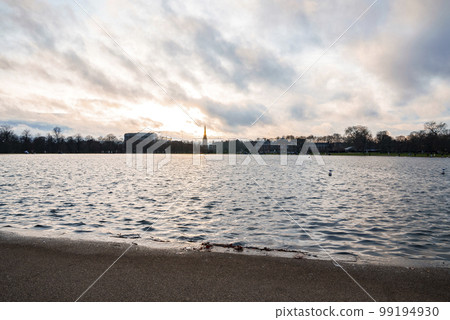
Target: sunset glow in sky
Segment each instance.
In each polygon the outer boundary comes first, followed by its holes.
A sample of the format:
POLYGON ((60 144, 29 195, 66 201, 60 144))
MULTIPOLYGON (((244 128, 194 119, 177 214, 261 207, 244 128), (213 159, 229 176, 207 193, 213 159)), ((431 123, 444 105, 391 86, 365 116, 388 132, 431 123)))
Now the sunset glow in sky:
POLYGON ((188 137, 201 137, 206 123, 210 135, 220 137, 274 137, 289 134, 297 135, 342 133, 350 125, 367 125, 374 134, 378 130, 388 130, 394 135, 407 134, 411 131, 422 129, 425 121, 435 120, 450 123, 450 21, 450 1, 380 0, 279 100, 252 126, 261 113, 319 57, 373 1, 292 1, 118 1, 76 1, 0 0, 0 124, 8 123, 19 133, 28 127, 34 133, 46 134, 55 126, 60 126, 65 134, 118 135, 150 128, 188 137))

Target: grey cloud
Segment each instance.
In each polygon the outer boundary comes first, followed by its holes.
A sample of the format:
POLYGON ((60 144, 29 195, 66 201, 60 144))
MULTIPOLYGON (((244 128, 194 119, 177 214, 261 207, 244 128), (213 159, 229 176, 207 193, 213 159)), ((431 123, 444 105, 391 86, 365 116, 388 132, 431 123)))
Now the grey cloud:
POLYGON ((405 105, 411 100, 423 94, 427 94, 433 79, 439 78, 446 81, 450 81, 450 38, 447 33, 450 28, 450 21, 447 16, 450 11, 450 1, 433 1, 432 3, 407 1, 399 3, 395 2, 390 3, 391 9, 388 13, 391 21, 380 32, 379 36, 366 40, 372 40, 361 45, 368 50, 375 50, 375 55, 370 54, 362 59, 369 69, 383 80, 394 86, 399 95, 398 105, 405 105), (407 18, 412 19, 404 22, 407 18))
POLYGON ((150 91, 144 89, 143 85, 149 81, 144 73, 141 73, 141 79, 133 79, 135 82, 130 83, 125 76, 114 72, 114 65, 107 73, 90 62, 87 56, 83 56, 74 51, 70 50, 65 52, 53 52, 53 59, 59 63, 60 67, 70 72, 70 77, 68 80, 65 75, 61 74, 55 75, 61 80, 77 82, 73 85, 81 86, 81 89, 102 96, 119 99, 126 99, 134 101, 138 101, 144 99, 152 99, 153 97, 150 91), (74 81, 74 74, 78 79, 78 81, 74 81))
POLYGON ((12 96, 8 96, 0 96, 0 108, 3 118, 9 119, 16 118, 30 118, 34 115, 55 113, 68 112, 72 110, 72 107, 68 105, 62 100, 54 98, 50 98, 43 96, 38 96, 34 95, 27 97, 23 98, 19 98, 12 96), (42 108, 49 110, 47 113, 39 113, 34 110, 42 110, 42 108))
POLYGON ((152 94, 141 86, 145 81, 145 74, 141 72, 125 57, 120 53, 120 49, 107 47, 99 40, 99 47, 103 49, 106 58, 112 57, 119 60, 122 66, 126 66, 128 72, 140 73, 141 78, 130 85, 125 75, 114 73, 114 67, 105 72, 89 61, 89 54, 85 49, 82 30, 83 24, 77 20, 68 4, 53 6, 41 1, 8 1, 4 16, 0 24, 6 24, 10 34, 14 34, 18 41, 20 49, 28 48, 28 59, 16 58, 12 48, 3 51, 0 57, 0 67, 12 69, 18 74, 31 75, 40 80, 45 79, 57 84, 65 83, 93 93, 119 98, 125 98, 133 100, 152 99, 152 94), (45 69, 46 65, 52 65, 56 68, 45 69), (64 70, 70 71, 71 75, 63 74, 64 70), (76 81, 76 76, 82 81, 76 81))
POLYGON ((83 59, 76 53, 72 51, 69 51, 62 54, 66 65, 71 71, 76 73, 80 76, 81 80, 87 80, 90 84, 94 84, 106 91, 114 93, 118 91, 117 88, 105 74, 83 59))
MULTIPOLYGON (((63 79, 52 73, 44 64, 40 59, 26 61, 24 62, 15 60, 0 56, 0 69, 6 70, 9 72, 14 72, 18 74, 25 74, 28 76, 33 76, 35 79, 51 81, 51 82, 72 84, 72 81, 69 79, 63 79)), ((52 54, 51 59, 55 58, 52 54)), ((43 56, 41 59, 45 59, 43 56)))
MULTIPOLYGON (((255 19, 261 34, 264 37, 270 37, 270 40, 276 43, 282 53, 298 53, 306 49, 311 45, 319 45, 323 42, 318 32, 319 28, 316 24, 314 17, 314 12, 308 12, 307 3, 318 7, 319 3, 308 1, 278 1, 264 1, 264 5, 257 4, 254 9, 257 19, 255 19)), ((328 7, 332 3, 327 3, 328 7)), ((329 19, 327 23, 329 26, 329 19)))
POLYGON ((13 35, 15 39, 20 42, 20 49, 28 48, 32 49, 36 46, 46 49, 55 49, 60 39, 65 39, 64 34, 67 25, 73 25, 77 23, 75 16, 70 8, 66 5, 58 5, 57 8, 43 1, 16 1, 8 0, 4 2, 6 14, 2 14, 2 19, 0 19, 0 26, 2 30, 6 30, 10 36, 13 35), (33 41, 31 43, 27 41, 29 39, 33 41))
POLYGON ((15 69, 14 68, 14 63, 12 62, 8 59, 4 58, 0 56, 0 69, 7 70, 15 69))
POLYGON ((161 44, 163 49, 168 56, 175 57, 183 55, 187 55, 189 54, 189 50, 188 50, 175 42, 176 41, 168 40, 163 40, 161 44))
POLYGON ((312 106, 310 106, 303 104, 296 104, 289 107, 289 116, 296 120, 308 120, 312 119, 316 117, 316 113, 313 109, 312 106))
POLYGON ((343 91, 339 91, 341 92, 337 92, 333 93, 331 98, 329 99, 332 100, 349 101, 353 98, 353 95, 351 93, 343 91))
POLYGON ((370 120, 376 119, 380 117, 379 108, 377 105, 368 105, 370 106, 365 106, 361 108, 360 112, 363 116, 364 117, 369 119, 370 120))
MULTIPOLYGON (((201 109, 204 112, 211 118, 220 122, 230 131, 236 130, 240 127, 248 127, 265 111, 265 107, 263 105, 255 103, 243 103, 242 105, 230 104, 226 104, 207 98, 203 98, 192 102, 198 105, 201 109)), ((262 117, 260 121, 261 123, 270 124, 271 122, 270 117, 262 117)))
POLYGON ((290 112, 291 116, 292 116, 296 119, 302 119, 304 117, 305 113, 305 109, 301 106, 294 106, 290 108, 290 112))
MULTIPOLYGON (((146 127, 159 128, 163 124, 146 117, 141 117, 138 119, 118 119, 114 121, 98 121, 97 117, 93 118, 85 115, 63 101, 56 99, 49 99, 45 97, 36 97, 28 99, 17 100, 0 96, 0 115, 2 115, 0 122, 5 123, 11 123, 17 125, 24 124, 36 130, 44 130, 50 126, 52 127, 57 126, 64 128, 65 134, 73 134, 77 132, 81 132, 85 134, 102 135, 111 132, 120 136, 123 132, 132 131, 146 127), (58 112, 40 112, 32 111, 44 106, 51 110, 58 110, 58 112), (66 126, 70 123, 70 127, 66 126)), ((91 109, 102 110, 96 112, 98 117, 102 118, 102 113, 107 114, 111 108, 121 109, 121 106, 117 102, 105 100, 80 100, 79 104, 87 106, 91 109)))
MULTIPOLYGON (((259 47, 253 47, 249 44, 243 44, 229 41, 224 38, 220 31, 210 24, 205 21, 191 18, 180 21, 176 19, 180 32, 191 32, 192 34, 195 53, 209 70, 214 72, 214 75, 226 83, 232 83, 240 90, 246 90, 250 84, 257 84, 266 83, 277 86, 286 86, 291 83, 295 75, 294 70, 284 63, 275 55, 266 49, 259 47)), ((182 52, 178 48, 172 47, 178 53, 182 52)))
MULTIPOLYGON (((53 128, 57 126, 61 128, 63 132, 72 130, 72 128, 55 123, 41 122, 36 121, 16 120, 8 120, 6 121, 0 121, 1 124, 5 124, 9 125, 13 127, 17 127, 21 125, 25 125, 39 132, 40 131, 43 133, 51 132, 53 128)), ((20 132, 16 132, 16 134, 20 134, 20 132)))

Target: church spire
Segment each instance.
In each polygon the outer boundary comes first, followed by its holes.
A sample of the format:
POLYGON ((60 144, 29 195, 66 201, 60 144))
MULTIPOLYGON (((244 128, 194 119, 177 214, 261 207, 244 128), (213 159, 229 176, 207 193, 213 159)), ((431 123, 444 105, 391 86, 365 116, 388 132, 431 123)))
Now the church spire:
POLYGON ((202 145, 206 146, 207 144, 207 139, 206 128, 206 124, 204 127, 204 132, 202 145))

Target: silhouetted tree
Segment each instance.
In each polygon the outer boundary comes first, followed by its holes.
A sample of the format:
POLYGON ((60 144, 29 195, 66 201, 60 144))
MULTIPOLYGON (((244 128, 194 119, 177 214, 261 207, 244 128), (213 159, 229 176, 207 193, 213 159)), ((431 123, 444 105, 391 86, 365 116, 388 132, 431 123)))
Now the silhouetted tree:
POLYGON ((447 132, 447 126, 444 122, 436 123, 435 121, 425 122, 424 127, 426 136, 425 140, 427 147, 427 152, 441 152, 445 149, 445 136, 447 132))
POLYGON ((381 152, 385 153, 388 152, 392 152, 393 150, 393 139, 388 131, 379 131, 376 135, 376 142, 381 152))
POLYGON ((366 151, 372 137, 370 132, 367 127, 359 125, 355 126, 349 127, 345 130, 345 139, 346 143, 353 147, 358 151, 366 151))
POLYGON ((438 136, 436 135, 441 135, 446 133, 446 127, 447 127, 446 123, 440 122, 441 123, 437 123, 434 121, 429 121, 431 122, 427 122, 424 124, 424 128, 427 134, 433 135, 438 136))
POLYGON ((80 134, 77 134, 75 137, 76 147, 77 152, 76 150, 77 154, 78 153, 82 152, 82 144, 84 141, 84 140, 80 134))
POLYGON ((16 136, 11 128, 11 126, 7 125, 1 125, 0 128, 0 152, 3 153, 9 153, 18 152, 17 147, 18 137, 16 136))
POLYGON ((116 136, 112 134, 108 134, 105 138, 101 139, 103 140, 103 151, 104 151, 108 153, 113 153, 117 152, 118 146, 117 144, 118 140, 116 136))
POLYGON ((45 152, 52 153, 57 152, 57 149, 55 141, 52 135, 49 133, 46 138, 46 147, 45 152))
POLYGON ((46 150, 46 141, 45 137, 41 136, 42 135, 38 135, 33 139, 32 144, 32 152, 40 153, 44 153, 46 150))
POLYGON ((65 141, 64 147, 61 149, 65 152, 73 153, 77 153, 77 147, 75 139, 71 136, 70 136, 66 138, 65 141))
POLYGON ((29 151, 30 151, 32 138, 30 131, 31 130, 25 129, 20 137, 20 142, 22 146, 21 150, 22 152, 29 151))
POLYGON ((56 151, 58 152, 62 152, 62 148, 61 144, 63 139, 61 132, 61 128, 59 127, 54 127, 53 130, 54 137, 55 139, 56 151))

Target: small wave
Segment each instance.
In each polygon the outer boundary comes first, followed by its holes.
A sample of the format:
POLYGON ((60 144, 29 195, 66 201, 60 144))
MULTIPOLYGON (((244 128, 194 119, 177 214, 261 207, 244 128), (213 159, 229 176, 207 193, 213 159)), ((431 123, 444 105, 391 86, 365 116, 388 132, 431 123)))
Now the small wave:
POLYGON ((149 221, 145 220, 141 220, 136 222, 139 224, 146 225, 152 225, 153 223, 149 221))
POLYGON ((52 214, 49 215, 49 216, 57 218, 61 218, 65 216, 64 215, 52 214))
POLYGON ((70 202, 66 202, 62 204, 67 207, 73 207, 77 205, 75 204, 70 202))
POLYGON ((411 244, 408 246, 413 248, 420 249, 425 249, 430 247, 430 245, 428 244, 411 244))
POLYGON ((67 223, 61 224, 67 226, 72 226, 74 227, 86 225, 86 224, 82 222, 79 222, 75 223, 67 223))
POLYGON ((194 236, 190 237, 186 236, 180 236, 176 238, 181 241, 194 242, 201 241, 205 240, 205 237, 203 236, 194 236))
POLYGON ((63 215, 57 214, 57 212, 61 211, 58 209, 51 209, 50 212, 49 216, 60 218, 65 216, 63 215))
POLYGON ((433 233, 432 232, 424 230, 422 231, 417 231, 407 232, 405 235, 405 236, 415 238, 413 237, 418 237, 429 236, 433 233))
POLYGON ((34 228, 43 229, 51 229, 52 227, 50 226, 37 224, 37 225, 34 226, 34 228))
POLYGON ((342 237, 334 235, 330 235, 326 236, 327 241, 328 240, 337 241, 352 241, 353 239, 346 237, 342 237))
POLYGON ((381 242, 373 240, 369 240, 365 239, 363 240, 361 240, 357 242, 357 244, 368 245, 374 246, 377 245, 381 245, 381 242))
POLYGON ((138 198, 141 200, 153 202, 157 202, 156 201, 155 199, 144 196, 139 196, 138 198))
POLYGON ((112 237, 118 238, 133 239, 137 239, 142 237, 138 234, 118 234, 112 237))

